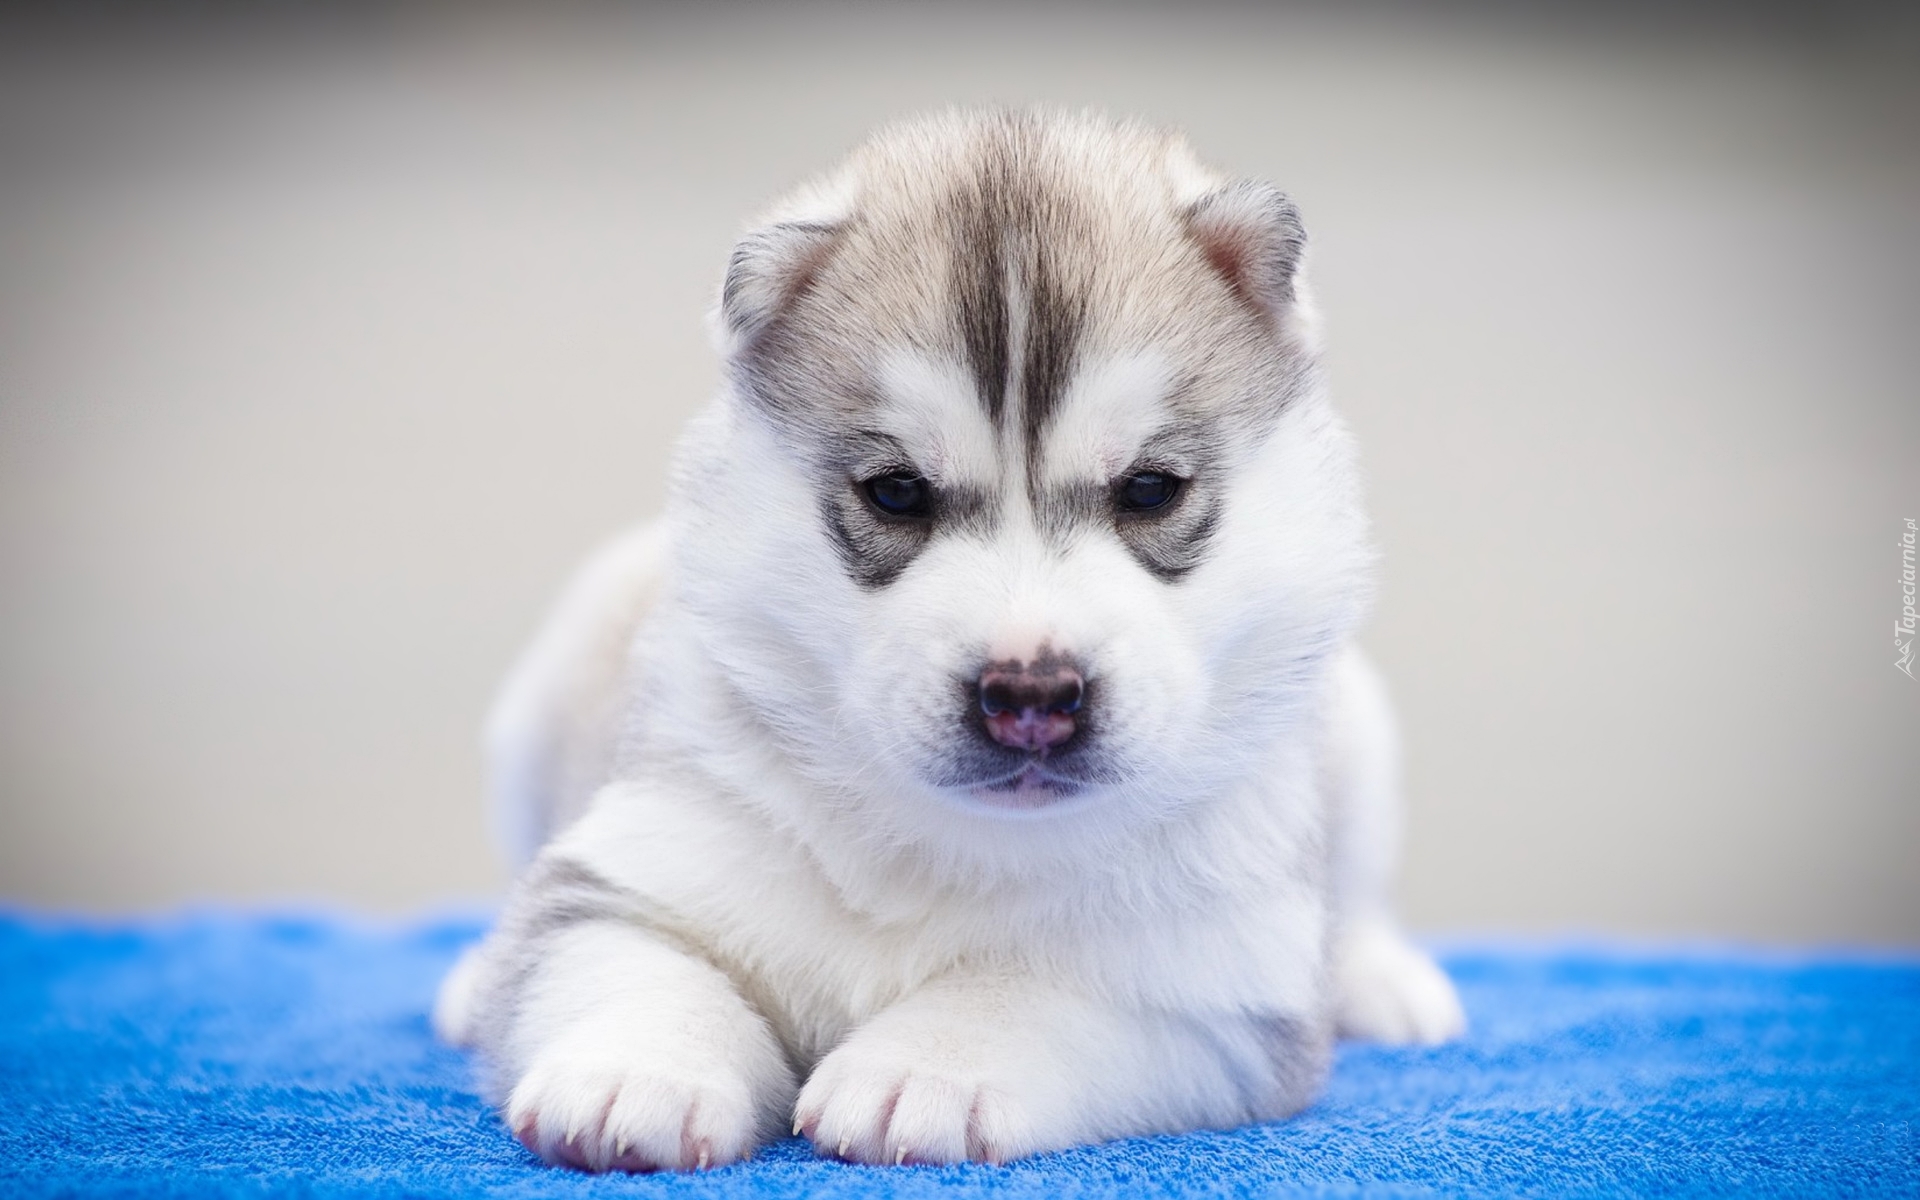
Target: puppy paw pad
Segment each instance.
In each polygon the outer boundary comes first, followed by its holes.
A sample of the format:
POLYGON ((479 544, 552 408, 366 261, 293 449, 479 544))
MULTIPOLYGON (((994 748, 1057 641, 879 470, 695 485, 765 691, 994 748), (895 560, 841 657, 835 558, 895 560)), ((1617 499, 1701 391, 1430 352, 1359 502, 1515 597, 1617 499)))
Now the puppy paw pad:
POLYGON ((592 1172, 618 1171, 633 1172, 701 1170, 738 1161, 750 1155, 755 1141, 754 1111, 745 1088, 661 1077, 642 1070, 621 1070, 567 1063, 537 1063, 512 1091, 504 1116, 517 1138, 544 1161, 592 1172))
POLYGON ((860 1163, 937 1165, 968 1161, 1000 1163, 1025 1151, 1017 1116, 1004 1094, 976 1079, 937 1070, 838 1063, 829 1055, 803 1090, 796 1107, 796 1130, 809 1138, 818 1153, 860 1163))

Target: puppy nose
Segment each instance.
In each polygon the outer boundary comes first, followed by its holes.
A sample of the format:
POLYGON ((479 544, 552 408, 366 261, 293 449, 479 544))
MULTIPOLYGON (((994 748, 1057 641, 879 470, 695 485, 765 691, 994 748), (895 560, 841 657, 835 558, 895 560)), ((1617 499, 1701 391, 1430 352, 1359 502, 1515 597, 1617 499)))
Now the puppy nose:
POLYGON ((1043 753, 1068 741, 1073 736, 1086 687, 1082 675, 1070 666, 1059 662, 1036 664, 998 664, 988 667, 979 678, 979 696, 986 729, 992 740, 1010 748, 1043 753))

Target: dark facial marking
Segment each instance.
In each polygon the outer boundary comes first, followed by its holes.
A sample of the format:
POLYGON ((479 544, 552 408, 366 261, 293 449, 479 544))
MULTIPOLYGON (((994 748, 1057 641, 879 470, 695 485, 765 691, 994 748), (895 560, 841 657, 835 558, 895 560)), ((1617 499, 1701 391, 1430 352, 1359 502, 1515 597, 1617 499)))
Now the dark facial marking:
POLYGON ((1004 409, 1010 374, 1010 333, 1006 294, 1007 273, 1003 248, 1003 217, 1000 206, 990 197, 995 180, 979 180, 976 193, 959 197, 953 215, 954 260, 952 286, 958 323, 979 398, 996 425, 1004 409))
POLYGON ((938 533, 990 527, 994 510, 981 490, 961 484, 942 484, 921 473, 897 439, 875 431, 857 430, 837 440, 815 467, 830 482, 821 496, 821 512, 830 538, 848 573, 864 588, 875 589, 892 584, 938 533))
MULTIPOLYGON (((983 127, 962 179, 945 198, 942 220, 950 248, 943 281, 949 291, 948 337, 1009 460, 1024 445, 1029 496, 1050 537, 1118 536, 1136 560, 1162 580, 1177 581, 1197 567, 1220 520, 1220 483, 1210 477, 1212 455, 1187 453, 1181 446, 1226 436, 1225 424, 1267 425, 1303 383, 1310 364, 1295 360, 1251 307, 1218 300, 1223 336, 1260 358, 1259 370, 1223 373, 1204 363, 1168 395, 1168 408, 1184 431, 1171 455, 1149 443, 1127 476, 1042 489, 1042 446, 1086 351, 1093 277, 1102 260, 1102 238, 1115 235, 1051 160, 1042 128, 1020 114, 1007 114, 983 127), (1158 496, 1148 474, 1174 479, 1173 494, 1158 496)), ((797 245, 819 247, 791 258, 780 304, 736 365, 742 384, 819 456, 822 515, 836 551, 861 587, 880 588, 896 581, 933 539, 966 527, 991 527, 999 507, 915 470, 903 447, 847 452, 850 438, 834 426, 881 402, 862 362, 861 341, 812 336, 822 327, 806 318, 838 312, 828 302, 854 303, 856 277, 837 267, 836 246, 860 248, 863 224, 856 220, 840 231, 804 226, 786 227, 797 245)), ((1190 212, 1193 259, 1206 257, 1236 293, 1255 282, 1289 284, 1298 259, 1297 216, 1288 204, 1251 189, 1231 189, 1190 212)), ((735 307, 758 294, 750 289, 728 297, 735 307)))
POLYGON ((1206 424, 1188 419, 1162 431, 1145 442, 1135 466, 1115 480, 1104 498, 1115 528, 1128 551, 1146 569, 1165 582, 1176 582, 1198 566, 1221 519, 1222 457, 1215 432, 1206 424))
POLYGON ((846 569, 859 585, 872 591, 894 582, 927 544, 934 528, 931 513, 926 517, 892 517, 871 504, 861 485, 853 484, 836 489, 823 499, 822 512, 828 533, 846 569))
POLYGON ((1164 582, 1177 582, 1201 563, 1204 552, 1221 519, 1221 505, 1218 495, 1201 495, 1198 488, 1183 488, 1160 508, 1145 510, 1118 509, 1115 523, 1123 543, 1138 563, 1164 582))
POLYGON ((1026 448, 1030 484, 1037 484, 1041 471, 1042 440, 1076 365, 1078 345, 1086 315, 1086 295, 1068 287, 1058 277, 1044 240, 1039 242, 1029 286, 1029 311, 1025 329, 1025 350, 1022 380, 1022 432, 1026 448))
POLYGON ((1086 236, 1076 224, 1074 202, 1055 193, 1048 181, 1044 147, 1031 127, 1016 116, 996 128, 981 149, 975 175, 953 195, 950 225, 955 244, 951 286, 961 339, 983 408, 1007 437, 1007 401, 1014 360, 1012 307, 1016 293, 1025 293, 1020 353, 1020 428, 1036 480, 1039 443, 1071 375, 1086 315, 1085 291, 1063 278, 1055 254, 1062 240, 1086 236))

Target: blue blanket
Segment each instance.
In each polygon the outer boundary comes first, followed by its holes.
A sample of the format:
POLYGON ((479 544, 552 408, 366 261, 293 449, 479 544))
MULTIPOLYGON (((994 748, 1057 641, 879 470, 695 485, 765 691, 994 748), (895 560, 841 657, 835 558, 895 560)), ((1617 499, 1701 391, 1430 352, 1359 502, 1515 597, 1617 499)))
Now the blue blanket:
POLYGON ((798 1140, 767 1147, 753 1162, 700 1176, 590 1178, 543 1167, 522 1150, 474 1094, 467 1061, 432 1041, 423 1015, 439 974, 480 927, 469 919, 393 929, 336 921, 206 916, 105 927, 32 917, 0 918, 0 1196, 791 1196, 890 1196, 1701 1195, 1920 1195, 1920 959, 1863 957, 1789 958, 1722 952, 1460 947, 1446 956, 1475 1025, 1466 1042, 1432 1051, 1345 1047, 1325 1098, 1296 1120, 1230 1132, 1138 1139, 997 1167, 867 1169, 814 1159, 798 1140))

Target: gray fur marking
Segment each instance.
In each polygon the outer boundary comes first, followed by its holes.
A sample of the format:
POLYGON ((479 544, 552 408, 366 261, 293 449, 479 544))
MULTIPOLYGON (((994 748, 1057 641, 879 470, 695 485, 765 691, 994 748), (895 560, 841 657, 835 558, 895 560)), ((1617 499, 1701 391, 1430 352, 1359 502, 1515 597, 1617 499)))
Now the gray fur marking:
POLYGON ((949 223, 955 248, 950 284, 956 323, 980 400, 1003 442, 1017 431, 1010 427, 1008 399, 1018 383, 1018 434, 1024 441, 1030 480, 1040 479, 1041 442, 1073 370, 1088 309, 1085 288, 1066 279, 1058 251, 1064 243, 1088 240, 1074 199, 1049 186, 1042 157, 1046 152, 1028 118, 1008 113, 996 127, 971 177, 953 193, 949 223), (1013 313, 1023 297, 1017 349, 1013 313))
MULTIPOLYGON (((768 1020, 770 998, 739 965, 717 960, 674 914, 641 894, 614 883, 580 861, 558 856, 541 856, 512 888, 499 922, 484 944, 485 965, 476 1011, 485 1014, 480 1044, 499 1046, 511 1044, 508 1035, 520 1022, 522 1000, 529 984, 550 955, 552 938, 572 926, 602 922, 623 924, 692 959, 707 964, 726 977, 742 1000, 774 1030, 780 1027, 768 1020)), ((490 1071, 511 1074, 511 1064, 488 1063, 490 1071)), ((500 1092, 497 1080, 489 1080, 490 1090, 500 1092)), ((791 1061, 794 1051, 782 1045, 791 1061)))
POLYGON ((1048 534, 1060 542, 1105 527, 1149 573, 1170 584, 1201 564, 1221 516, 1223 456, 1193 453, 1175 470, 1151 445, 1128 471, 1163 470, 1189 482, 1165 510, 1128 512, 1115 502, 1118 479, 1091 482, 1047 490, 1043 446, 1091 335, 1104 328, 1096 299, 1166 289, 1188 297, 1167 321, 1198 321, 1261 367, 1230 381, 1199 359, 1167 402, 1176 440, 1201 443, 1224 438, 1223 423, 1255 438, 1309 380, 1310 363, 1287 348, 1282 327, 1306 244, 1298 212, 1283 192, 1255 181, 1226 184, 1179 211, 1164 228, 1150 216, 1110 214, 1062 167, 1040 115, 1003 111, 982 122, 976 137, 939 164, 946 184, 912 214, 859 208, 833 223, 786 221, 743 238, 728 272, 722 308, 735 330, 750 334, 731 364, 741 391, 814 458, 822 526, 849 576, 864 589, 884 588, 900 578, 936 536, 990 531, 997 516, 991 498, 952 480, 936 481, 932 516, 905 520, 875 510, 861 484, 885 468, 920 473, 920 466, 897 444, 883 465, 848 427, 881 402, 869 354, 877 336, 959 359, 1006 462, 1023 461, 1029 498, 1048 534), (1116 244, 1168 245, 1169 255, 1136 275, 1102 275, 1116 244), (916 302, 925 303, 945 326, 887 328, 916 302))

